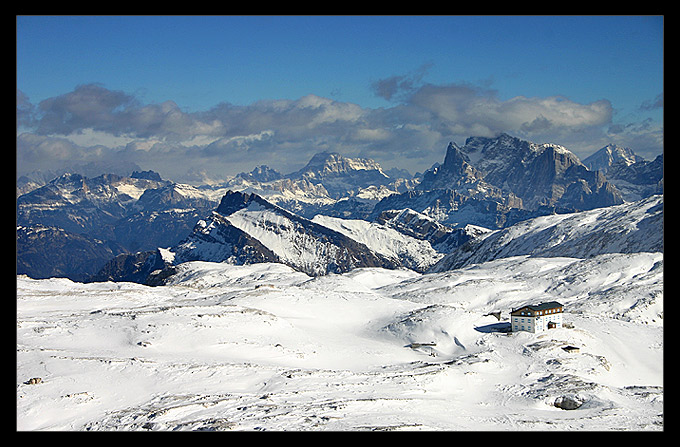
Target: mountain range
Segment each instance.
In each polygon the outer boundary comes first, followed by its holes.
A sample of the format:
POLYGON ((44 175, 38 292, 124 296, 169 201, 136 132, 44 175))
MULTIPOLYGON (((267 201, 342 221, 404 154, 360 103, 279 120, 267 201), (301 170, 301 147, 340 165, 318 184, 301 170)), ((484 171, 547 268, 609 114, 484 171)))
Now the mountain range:
POLYGON ((17 180, 17 273, 37 277, 65 276, 77 280, 133 280, 137 282, 158 282, 173 266, 191 259, 233 263, 280 262, 311 275, 323 275, 368 266, 407 268, 423 272, 490 234, 539 217, 613 207, 663 193, 663 156, 648 163, 628 150, 609 145, 581 162, 573 153, 560 145, 531 143, 504 134, 494 138, 470 137, 462 147, 449 143, 442 164, 437 164, 421 175, 403 179, 389 175, 376 161, 324 152, 315 155, 301 170, 285 175, 263 165, 219 185, 188 186, 165 180, 152 171, 135 171, 129 176, 106 174, 91 178, 68 172, 40 186, 40 180, 17 180), (80 263, 68 262, 69 254, 77 254, 80 263))
POLYGON ((285 175, 261 165, 220 185, 189 186, 162 179, 158 173, 136 169, 131 173, 33 175, 17 183, 17 388, 17 427, 21 430, 248 431, 283 430, 346 431, 523 430, 664 430, 664 284, 663 156, 649 162, 610 145, 582 162, 561 146, 535 144, 502 135, 496 139, 472 137, 462 147, 449 143, 443 162, 413 177, 397 170, 385 171, 374 161, 319 153, 301 170, 285 175), (513 309, 553 300, 565 308, 560 326, 538 335, 512 328, 513 309))

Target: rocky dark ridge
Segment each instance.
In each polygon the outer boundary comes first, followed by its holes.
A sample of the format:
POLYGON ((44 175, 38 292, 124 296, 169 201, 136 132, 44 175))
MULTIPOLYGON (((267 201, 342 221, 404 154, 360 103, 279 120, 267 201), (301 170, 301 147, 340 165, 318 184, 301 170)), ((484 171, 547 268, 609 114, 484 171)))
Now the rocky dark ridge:
POLYGON ((16 274, 25 274, 36 279, 55 277, 62 277, 77 281, 83 281, 95 274, 112 258, 122 253, 126 253, 126 249, 115 242, 100 240, 80 234, 68 232, 60 228, 40 225, 36 225, 29 227, 18 227, 16 232, 17 266, 16 274))
POLYGON ((108 261, 98 272, 86 280, 89 282, 103 282, 108 281, 131 282, 150 285, 160 285, 158 278, 165 275, 173 272, 171 265, 164 260, 159 250, 151 250, 142 252, 122 254, 108 261))

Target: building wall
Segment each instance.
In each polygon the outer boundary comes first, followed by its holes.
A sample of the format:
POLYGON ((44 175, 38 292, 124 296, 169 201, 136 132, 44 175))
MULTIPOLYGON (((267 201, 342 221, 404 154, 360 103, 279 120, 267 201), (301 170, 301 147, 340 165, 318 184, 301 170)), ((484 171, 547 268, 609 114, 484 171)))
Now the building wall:
POLYGON ((553 314, 546 314, 539 316, 511 316, 511 327, 512 331, 526 331, 534 333, 548 330, 548 323, 553 322, 556 326, 558 328, 562 327, 562 312, 558 312, 553 314))
POLYGON ((534 317, 524 316, 512 316, 512 331, 527 331, 532 333, 536 332, 536 323, 534 317))

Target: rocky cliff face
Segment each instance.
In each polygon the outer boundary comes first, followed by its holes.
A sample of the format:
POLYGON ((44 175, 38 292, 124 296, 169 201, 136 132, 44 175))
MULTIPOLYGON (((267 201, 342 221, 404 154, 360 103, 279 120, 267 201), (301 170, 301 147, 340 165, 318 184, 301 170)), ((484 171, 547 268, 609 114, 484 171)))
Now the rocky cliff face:
POLYGON ((496 138, 470 138, 461 150, 474 160, 475 167, 484 174, 484 180, 522 199, 522 208, 533 210, 541 206, 558 206, 575 210, 589 209, 591 202, 606 206, 624 203, 621 195, 609 184, 604 177, 589 169, 581 163, 578 157, 562 146, 554 144, 536 144, 503 134, 496 138), (563 197, 568 188, 574 183, 587 185, 582 194, 598 194, 598 200, 580 200, 572 202, 563 197))
POLYGON ((624 203, 621 194, 603 175, 584 166, 575 155, 562 146, 551 144, 536 144, 503 134, 496 138, 470 137, 462 148, 451 142, 447 148, 444 163, 425 172, 416 192, 412 191, 385 198, 374 207, 373 216, 389 209, 411 208, 449 225, 457 227, 472 224, 494 229, 510 225, 527 218, 558 211, 565 212, 584 210, 624 203))

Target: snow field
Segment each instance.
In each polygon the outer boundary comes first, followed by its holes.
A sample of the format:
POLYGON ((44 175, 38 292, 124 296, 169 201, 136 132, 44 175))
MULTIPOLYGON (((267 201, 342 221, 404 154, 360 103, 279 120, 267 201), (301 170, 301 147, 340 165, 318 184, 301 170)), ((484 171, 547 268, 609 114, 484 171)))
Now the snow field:
POLYGON ((61 279, 35 280, 17 276, 17 430, 600 430, 660 430, 663 426, 663 253, 640 253, 603 255, 591 259, 514 257, 441 273, 421 274, 405 270, 357 269, 345 274, 312 278, 281 264, 232 265, 203 262, 184 263, 168 286, 150 287, 126 283, 81 284, 61 279), (538 334, 502 332, 511 308, 543 299, 557 300, 565 304, 565 321, 575 326, 538 334), (552 405, 560 396, 574 396, 584 403, 575 410, 563 410, 552 405), (579 347, 578 353, 563 350, 566 345, 579 347), (501 310, 501 321, 488 313, 501 310), (30 378, 41 378, 40 384, 28 384, 30 378))

